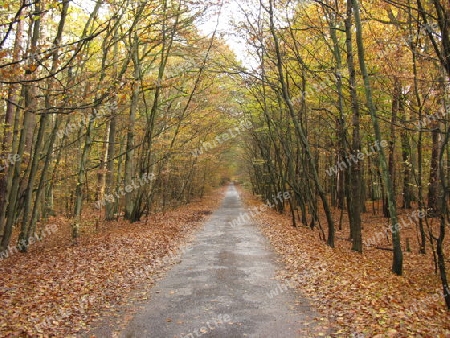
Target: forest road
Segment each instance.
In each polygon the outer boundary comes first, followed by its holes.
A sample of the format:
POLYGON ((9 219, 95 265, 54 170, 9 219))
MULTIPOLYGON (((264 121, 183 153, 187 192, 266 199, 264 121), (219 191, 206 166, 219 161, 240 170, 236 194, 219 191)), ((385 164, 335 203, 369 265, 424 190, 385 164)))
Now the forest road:
MULTIPOLYGON (((317 324, 317 315, 306 300, 292 289, 274 279, 277 270, 281 265, 267 240, 252 222, 233 227, 228 223, 246 211, 234 186, 230 185, 220 207, 211 216, 202 230, 197 233, 191 249, 184 253, 179 264, 175 265, 152 289, 149 301, 138 311, 120 334, 114 336, 130 338, 154 337, 158 338, 231 337, 315 337, 314 331, 317 324)), ((102 337, 108 336, 105 332, 102 337)))

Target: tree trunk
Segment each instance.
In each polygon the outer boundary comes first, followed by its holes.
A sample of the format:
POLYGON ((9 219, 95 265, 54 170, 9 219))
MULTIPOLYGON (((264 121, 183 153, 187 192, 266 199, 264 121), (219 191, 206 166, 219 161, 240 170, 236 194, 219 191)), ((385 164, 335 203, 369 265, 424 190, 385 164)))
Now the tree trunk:
MULTIPOLYGON (((391 138, 389 146, 388 165, 388 170, 391 181, 392 181, 394 197, 396 197, 396 183, 395 160, 396 131, 395 127, 397 123, 397 117, 400 107, 401 88, 401 84, 398 79, 394 79, 394 86, 392 98, 391 116, 390 135, 391 138)), ((390 217, 388 208, 386 207, 384 210, 384 215, 387 219, 390 217)), ((396 209, 396 198, 393 202, 396 209)), ((388 204, 387 199, 384 205, 387 206, 388 204)))
MULTIPOLYGON (((109 196, 113 194, 115 187, 115 180, 114 175, 115 165, 114 160, 115 156, 116 126, 118 103, 118 97, 117 88, 114 88, 108 128, 109 128, 108 139, 106 163, 105 195, 109 196)), ((117 201, 114 197, 113 201, 107 201, 105 208, 105 219, 108 221, 114 220, 117 212, 117 201)), ((117 68, 119 51, 118 44, 118 29, 116 28, 113 35, 115 41, 113 50, 114 56, 113 55, 114 65, 114 75, 117 79, 117 68)))
MULTIPOLYGON (((26 252, 28 244, 28 239, 34 230, 37 219, 38 206, 41 194, 44 188, 44 184, 47 171, 50 164, 51 146, 54 142, 59 123, 56 124, 52 132, 44 167, 40 173, 40 181, 35 193, 36 195, 33 207, 33 192, 34 186, 37 176, 41 155, 41 147, 43 147, 44 140, 49 114, 43 113, 40 119, 38 133, 36 138, 27 188, 25 196, 24 213, 19 239, 20 249, 26 252), (31 220, 29 218, 31 211, 31 220)), ((56 73, 58 66, 59 59, 58 48, 62 39, 63 30, 70 2, 64 0, 56 36, 54 40, 53 47, 51 74, 56 73)), ((51 77, 48 81, 48 86, 45 98, 45 105, 47 110, 50 110, 52 104, 51 96, 53 93, 53 80, 51 77)))
MULTIPOLYGON (((422 211, 424 210, 423 189, 423 168, 422 161, 423 131, 421 127, 418 128, 417 151, 417 176, 416 180, 418 199, 418 208, 422 211)), ((423 104, 419 89, 419 83, 417 61, 418 49, 416 43, 414 43, 412 37, 410 44, 411 53, 413 74, 414 94, 418 110, 418 121, 422 121, 423 115, 423 104)), ((424 227, 424 219, 419 217, 418 224, 419 222, 420 240, 420 254, 426 254, 426 235, 424 227)), ((413 37, 413 30, 412 23, 414 19, 410 9, 408 12, 410 25, 408 27, 410 36, 413 37)))
MULTIPOLYGON (((134 152, 134 139, 136 115, 138 108, 140 92, 140 86, 141 76, 139 54, 139 37, 135 35, 132 48, 132 59, 134 67, 134 71, 131 92, 132 92, 130 106, 130 112, 128 120, 127 133, 126 159, 125 168, 125 190, 127 186, 131 186, 134 179, 135 165, 134 152)), ((125 219, 134 222, 138 220, 134 212, 135 210, 135 193, 132 191, 125 194, 125 219)))
MULTIPOLYGON (((24 107, 25 105, 23 124, 19 143, 18 154, 19 159, 24 159, 24 155, 25 151, 31 154, 34 126, 35 115, 32 110, 36 109, 34 97, 35 93, 35 83, 26 83, 23 87, 24 107)), ((6 248, 9 244, 12 232, 12 228, 16 220, 18 199, 20 188, 20 178, 21 174, 19 165, 15 165, 11 186, 11 193, 9 196, 7 220, 2 241, 1 247, 6 248)), ((39 16, 28 29, 31 33, 30 49, 30 53, 36 53, 40 34, 40 25, 41 21, 39 16)), ((22 229, 26 226, 31 206, 32 186, 28 184, 25 188, 25 202, 23 219, 27 221, 22 222, 22 229)), ((27 69, 25 71, 25 78, 32 79, 36 77, 36 71, 34 63, 34 58, 30 58, 27 69)), ((30 166, 28 179, 28 183, 34 184, 34 180, 37 173, 37 167, 35 163, 30 166)), ((34 9, 36 13, 41 13, 41 5, 39 0, 34 3, 34 9)), ((40 145, 36 142, 35 149, 35 157, 37 161, 40 145)), ((43 118, 45 123, 45 114, 41 118, 43 118)))
MULTIPOLYGON (((1 155, 6 158, 10 155, 14 156, 15 154, 8 152, 13 151, 12 139, 13 133, 12 135, 14 120, 14 113, 16 110, 15 105, 18 99, 17 90, 18 92, 18 84, 10 84, 8 90, 5 116, 4 123, 4 132, 1 147, 1 155)), ((4 232, 7 203, 10 192, 10 188, 7 183, 11 181, 14 170, 8 165, 0 174, 0 243, 4 232)), ((12 61, 17 62, 20 58, 24 24, 23 20, 18 20, 15 32, 15 38, 12 61)), ((13 164, 20 166, 20 162, 13 164)))
MULTIPOLYGON (((90 150, 92 141, 91 140, 91 133, 93 121, 89 119, 86 131, 84 143, 79 160, 78 166, 77 181, 75 196, 74 219, 72 223, 72 238, 75 244, 77 243, 79 235, 79 230, 81 221, 81 217, 83 200, 83 192, 86 181, 85 182, 86 172, 86 164, 90 150)), ((80 129, 80 137, 82 133, 82 129, 80 129)))
MULTIPOLYGON (((402 275, 403 269, 403 257, 400 239, 400 232, 397 220, 397 214, 394 202, 395 199, 392 182, 388 171, 384 149, 380 147, 379 152, 380 162, 383 178, 384 179, 387 191, 389 207, 389 211, 391 219, 391 224, 393 248, 393 254, 392 271, 398 275, 402 275)), ((368 107, 372 120, 373 127, 375 132, 375 138, 379 145, 382 142, 380 128, 376 111, 372 96, 372 91, 369 77, 365 62, 365 53, 362 35, 362 28, 360 15, 359 0, 352 0, 356 27, 356 39, 361 72, 363 76, 366 98, 368 107)))
POLYGON ((274 15, 273 0, 269 0, 269 11, 270 29, 274 44, 276 55, 276 63, 278 71, 278 78, 281 85, 282 94, 294 124, 296 132, 300 140, 308 161, 311 165, 313 177, 317 190, 321 199, 326 216, 328 225, 328 234, 327 243, 330 247, 334 247, 335 233, 334 223, 328 203, 326 194, 325 193, 320 182, 318 174, 316 170, 316 166, 314 157, 310 149, 309 143, 307 139, 302 126, 301 127, 296 117, 295 111, 285 81, 282 63, 282 58, 279 46, 279 41, 275 29, 274 15))
POLYGON ((450 127, 447 130, 445 139, 441 148, 439 156, 440 184, 441 185, 439 190, 442 197, 440 203, 441 201, 440 210, 440 230, 439 235, 436 242, 436 252, 438 261, 438 265, 444 296, 445 303, 449 311, 450 309, 450 291, 449 284, 447 278, 446 267, 445 263, 444 242, 446 234, 447 221, 448 213, 448 205, 449 187, 446 182, 444 168, 443 163, 443 159, 445 152, 445 148, 448 144, 450 136, 450 127))
POLYGON ((352 122, 353 133, 352 138, 351 157, 353 162, 350 162, 349 157, 346 159, 350 166, 348 170, 349 174, 349 183, 350 187, 349 191, 350 197, 348 206, 350 223, 352 246, 352 251, 362 252, 361 211, 361 163, 357 156, 361 150, 360 127, 360 113, 359 102, 356 90, 356 72, 354 62, 352 39, 352 4, 350 0, 347 3, 347 17, 345 21, 346 33, 347 65, 349 73, 349 87, 351 96, 352 122))
MULTIPOLYGON (((335 8, 333 12, 329 14, 330 30, 330 35, 333 42, 333 53, 336 64, 334 73, 338 98, 337 99, 337 104, 339 116, 336 120, 337 133, 338 147, 336 157, 336 163, 340 163, 344 158, 346 145, 345 146, 347 132, 344 111, 344 99, 342 75, 342 57, 337 34, 336 35, 337 30, 336 17, 338 17, 338 8, 335 8)), ((345 182, 345 173, 341 170, 339 170, 335 177, 336 187, 336 194, 337 206, 339 210, 343 210, 345 206, 345 190, 344 186, 345 182)), ((324 10, 327 11, 327 7, 323 6, 324 10)), ((338 228, 341 230, 341 221, 338 228)))
POLYGON ((439 129, 438 123, 435 123, 432 127, 432 150, 431 155, 430 168, 428 196, 427 207, 428 205, 428 211, 427 215, 430 217, 436 217, 440 215, 438 194, 439 188, 439 179, 440 181, 439 172, 440 172, 439 165, 439 156, 441 149, 441 137, 439 129))

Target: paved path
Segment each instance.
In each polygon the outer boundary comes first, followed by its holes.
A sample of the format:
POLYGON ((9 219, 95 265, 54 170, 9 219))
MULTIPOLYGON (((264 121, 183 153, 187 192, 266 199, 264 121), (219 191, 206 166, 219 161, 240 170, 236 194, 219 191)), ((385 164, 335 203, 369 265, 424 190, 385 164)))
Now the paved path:
POLYGON ((313 325, 315 314, 304 299, 299 306, 300 296, 286 287, 281 287, 274 278, 278 264, 268 242, 260 233, 255 225, 248 223, 241 226, 231 227, 228 223, 245 210, 235 188, 231 185, 228 190, 220 208, 215 211, 202 230, 198 233, 191 249, 184 254, 180 263, 167 273, 153 288, 149 302, 136 314, 127 327, 119 336, 128 338, 155 337, 167 338, 200 337, 312 337, 308 330, 313 325))

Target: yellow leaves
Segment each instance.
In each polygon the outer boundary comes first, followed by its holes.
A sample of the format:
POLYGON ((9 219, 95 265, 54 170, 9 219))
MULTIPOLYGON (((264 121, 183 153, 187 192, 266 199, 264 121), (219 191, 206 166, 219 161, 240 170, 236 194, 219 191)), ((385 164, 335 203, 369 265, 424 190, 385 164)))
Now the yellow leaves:
POLYGON ((29 74, 34 73, 37 69, 37 64, 30 64, 32 65, 24 66, 24 68, 25 72, 29 74))

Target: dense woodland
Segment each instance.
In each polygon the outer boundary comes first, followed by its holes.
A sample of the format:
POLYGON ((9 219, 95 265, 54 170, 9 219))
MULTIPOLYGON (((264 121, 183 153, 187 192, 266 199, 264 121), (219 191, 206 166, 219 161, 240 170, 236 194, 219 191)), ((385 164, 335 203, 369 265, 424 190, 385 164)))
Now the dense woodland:
POLYGON ((397 216, 399 209, 410 209, 409 218, 417 229, 417 238, 421 253, 432 250, 442 283, 446 304, 450 309, 450 296, 445 266, 444 241, 449 218, 448 205, 450 159, 449 136, 450 8, 447 1, 309 1, 304 3, 288 2, 282 6, 276 1, 261 2, 258 10, 251 15, 243 26, 259 62, 258 73, 247 74, 247 111, 256 126, 248 136, 246 155, 254 191, 268 198, 279 191, 290 190, 293 196, 288 202, 293 224, 314 227, 318 226, 329 246, 334 247, 336 230, 342 229, 344 212, 348 217, 352 250, 362 252, 365 244, 376 245, 376 238, 363 239, 361 217, 362 212, 381 213, 391 221, 385 232, 392 238, 392 271, 399 276, 403 270, 403 250, 406 246, 400 235, 405 222, 397 216), (325 213, 326 223, 322 226, 319 215, 325 213))
POLYGON ((218 70, 232 54, 219 38, 201 36, 193 23, 205 8, 194 9, 196 4, 182 1, 141 2, 137 1, 109 2, 35 1, 22 1, 15 3, 3 2, 2 63, 2 158, 5 164, 0 183, 2 248, 8 247, 14 225, 20 227, 20 249, 26 250, 27 238, 39 229, 38 222, 55 213, 63 213, 73 219, 72 236, 78 238, 82 212, 88 208, 105 208, 105 220, 113 220, 122 215, 131 222, 139 220, 143 214, 188 202, 193 198, 201 196, 209 186, 217 186, 223 176, 218 165, 224 155, 217 156, 219 148, 199 156, 195 150, 222 131, 235 127, 240 113, 238 95, 232 96, 229 88, 236 80, 218 70))
POLYGON ((208 1, 161 0, 153 1, 119 0, 80 1, 24 0, 0 2, 0 87, 1 99, 0 250, 4 252, 13 246, 26 253, 30 240, 43 233, 47 219, 55 214, 70 218, 73 243, 82 235, 83 214, 93 212, 106 222, 123 218, 133 223, 146 215, 176 207, 203 196, 205 192, 233 178, 250 183, 253 192, 265 200, 289 190, 291 198, 277 205, 279 211, 291 214, 293 226, 318 228, 326 244, 334 248, 336 231, 349 227, 352 251, 360 252, 377 241, 362 236, 361 213, 381 214, 391 222, 385 234, 391 236, 393 274, 402 275, 405 246, 399 210, 406 209, 414 221, 420 253, 432 252, 448 309, 450 302, 444 245, 449 220, 448 199, 450 180, 450 85, 450 4, 445 0, 254 1, 233 23, 237 33, 247 44, 249 64, 239 63, 221 33, 202 34, 196 25, 203 20, 211 20, 224 9, 222 4, 208 1))

